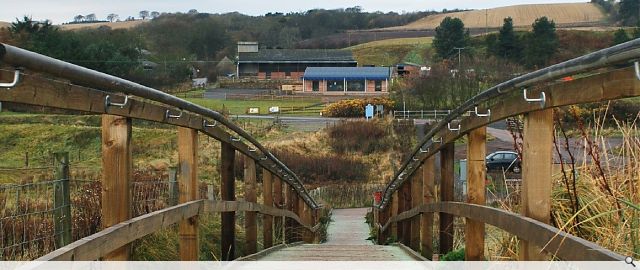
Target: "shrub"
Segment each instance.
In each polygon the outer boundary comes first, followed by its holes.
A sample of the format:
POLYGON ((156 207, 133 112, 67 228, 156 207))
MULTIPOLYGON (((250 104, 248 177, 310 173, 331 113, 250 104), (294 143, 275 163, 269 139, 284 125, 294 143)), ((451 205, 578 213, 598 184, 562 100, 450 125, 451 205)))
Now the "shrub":
POLYGON ((463 248, 453 251, 452 251, 446 254, 440 258, 440 261, 464 261, 465 259, 465 252, 464 248, 463 248))
POLYGON ((273 152, 282 162, 288 165, 290 169, 296 173, 301 179, 316 183, 323 182, 339 181, 344 182, 351 182, 362 181, 366 179, 368 170, 367 166, 361 161, 351 156, 335 154, 334 153, 328 154, 313 155, 307 154, 300 154, 288 151, 277 150, 273 152))
POLYGON ((368 154, 389 149, 391 144, 388 134, 381 121, 342 121, 336 125, 329 127, 327 131, 331 146, 337 153, 354 152, 358 152, 368 154))
POLYGON ((363 117, 365 112, 365 108, 367 104, 378 105, 383 105, 386 110, 388 110, 394 106, 394 101, 387 97, 374 97, 376 98, 362 99, 357 99, 343 100, 329 105, 322 110, 322 115, 329 117, 363 117))

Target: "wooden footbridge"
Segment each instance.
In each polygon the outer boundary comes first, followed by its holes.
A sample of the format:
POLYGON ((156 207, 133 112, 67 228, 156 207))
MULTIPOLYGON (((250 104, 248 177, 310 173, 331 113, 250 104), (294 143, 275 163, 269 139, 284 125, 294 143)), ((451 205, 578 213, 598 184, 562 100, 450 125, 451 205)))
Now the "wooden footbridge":
POLYGON ((56 219, 55 227, 63 233, 55 240, 57 249, 38 260, 129 260, 131 242, 178 223, 180 260, 197 260, 199 249, 198 222, 209 213, 220 213, 222 222, 220 236, 222 260, 236 260, 236 213, 243 212, 245 233, 243 246, 243 259, 290 260, 388 260, 431 259, 434 254, 445 254, 453 249, 454 232, 453 225, 454 217, 464 218, 465 255, 467 260, 484 260, 485 224, 489 224, 520 238, 520 260, 624 260, 624 256, 550 226, 553 108, 563 106, 640 96, 640 68, 636 60, 640 58, 640 40, 635 40, 521 76, 488 89, 465 103, 432 128, 412 152, 383 192, 382 201, 373 207, 376 246, 358 239, 356 244, 341 239, 368 232, 368 226, 355 225, 335 216, 337 225, 329 230, 337 230, 324 245, 319 243, 320 218, 328 212, 310 196, 299 177, 250 135, 219 113, 145 86, 0 43, 0 62, 16 71, 0 71, 0 102, 24 104, 102 115, 102 231, 71 243, 69 225, 56 219), (132 167, 132 118, 177 126, 179 162, 178 175, 180 204, 134 218, 130 211, 132 167), (514 213, 485 206, 485 158, 486 128, 488 124, 519 115, 524 115, 524 141, 522 174, 521 213, 514 213), (221 142, 220 200, 202 200, 198 193, 198 133, 221 142), (468 201, 454 202, 454 141, 463 137, 468 139, 468 201), (244 196, 237 201, 234 174, 236 152, 244 155, 244 196), (435 155, 440 157, 440 177, 435 177, 435 155), (257 241, 260 230, 264 250, 258 251, 257 241), (274 237, 284 233, 283 243, 275 243, 274 237), (257 227, 256 216, 263 215, 262 227, 257 227), (257 201, 258 186, 263 200, 257 201), (396 245, 382 245, 396 240, 396 245))

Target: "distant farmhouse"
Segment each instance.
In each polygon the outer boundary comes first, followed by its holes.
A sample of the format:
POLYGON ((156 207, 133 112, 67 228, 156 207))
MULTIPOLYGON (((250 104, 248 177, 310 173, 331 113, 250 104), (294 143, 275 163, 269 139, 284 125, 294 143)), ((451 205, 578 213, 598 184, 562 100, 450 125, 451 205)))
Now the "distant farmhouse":
POLYGON ((389 82, 391 78, 391 68, 387 67, 308 67, 305 72, 303 78, 303 86, 304 92, 313 93, 320 93, 325 95, 336 94, 388 94, 389 82))
POLYGON ((238 55, 236 76, 239 78, 256 78, 266 80, 270 79, 281 80, 299 80, 304 74, 305 70, 309 67, 357 67, 357 62, 353 56, 352 52, 347 50, 336 50, 322 49, 318 50, 306 49, 262 49, 257 42, 238 42, 238 55))

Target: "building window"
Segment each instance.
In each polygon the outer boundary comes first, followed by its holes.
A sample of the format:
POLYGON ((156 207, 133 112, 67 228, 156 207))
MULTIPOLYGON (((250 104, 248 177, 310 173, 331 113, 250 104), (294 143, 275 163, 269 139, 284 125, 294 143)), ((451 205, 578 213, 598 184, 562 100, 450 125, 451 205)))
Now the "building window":
POLYGON ((378 92, 382 91, 382 81, 380 80, 376 80, 375 83, 375 91, 378 92))
POLYGON ((340 80, 339 81, 333 80, 327 80, 327 91, 344 91, 344 81, 340 80))
POLYGON ((361 81, 357 80, 358 81, 347 81, 347 91, 352 91, 361 92, 365 91, 365 81, 361 81))
POLYGON ((315 92, 319 91, 320 82, 318 81, 313 81, 312 84, 312 91, 317 91, 315 92))

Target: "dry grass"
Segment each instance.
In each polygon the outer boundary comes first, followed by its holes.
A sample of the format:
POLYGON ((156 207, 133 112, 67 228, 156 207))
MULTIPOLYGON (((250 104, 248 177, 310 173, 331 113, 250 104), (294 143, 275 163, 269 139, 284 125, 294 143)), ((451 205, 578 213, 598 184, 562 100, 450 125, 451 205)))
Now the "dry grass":
POLYGON ((2 21, 0 21, 0 28, 7 28, 11 26, 11 23, 6 22, 2 21))
POLYGON ((385 28, 385 30, 405 30, 428 29, 435 29, 445 17, 453 17, 460 18, 468 28, 501 27, 503 24, 503 19, 507 17, 512 17, 514 21, 514 26, 529 26, 539 17, 546 16, 554 21, 559 25, 570 25, 601 22, 605 19, 605 15, 595 4, 587 3, 562 3, 560 4, 540 4, 520 5, 501 7, 485 10, 477 10, 429 16, 404 26, 385 28))
POLYGON ((434 37, 421 37, 419 38, 406 38, 390 39, 374 41, 360 44, 346 48, 347 49, 355 50, 356 49, 362 49, 381 46, 409 45, 415 46, 416 45, 428 45, 432 43, 434 37))
POLYGON ((148 20, 138 20, 134 21, 110 22, 89 23, 75 24, 70 24, 60 25, 61 30, 76 30, 88 28, 95 29, 103 26, 107 26, 113 29, 128 29, 136 27, 144 23, 150 22, 148 20))

